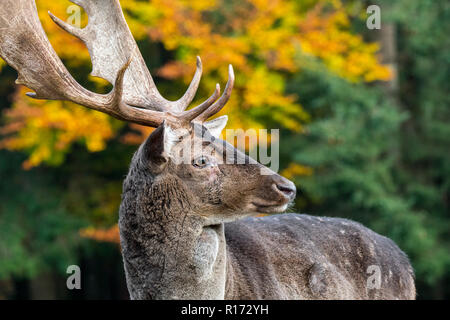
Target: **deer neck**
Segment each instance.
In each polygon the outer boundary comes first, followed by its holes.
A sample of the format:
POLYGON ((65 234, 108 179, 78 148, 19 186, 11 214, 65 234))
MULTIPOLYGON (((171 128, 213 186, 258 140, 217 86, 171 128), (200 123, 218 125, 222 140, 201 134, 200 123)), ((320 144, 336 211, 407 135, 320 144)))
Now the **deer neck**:
POLYGON ((198 215, 189 194, 176 178, 168 178, 160 181, 142 177, 138 179, 129 179, 125 181, 119 221, 121 243, 128 288, 132 299, 223 299, 225 290, 226 248, 223 224, 205 226, 205 220, 198 215))

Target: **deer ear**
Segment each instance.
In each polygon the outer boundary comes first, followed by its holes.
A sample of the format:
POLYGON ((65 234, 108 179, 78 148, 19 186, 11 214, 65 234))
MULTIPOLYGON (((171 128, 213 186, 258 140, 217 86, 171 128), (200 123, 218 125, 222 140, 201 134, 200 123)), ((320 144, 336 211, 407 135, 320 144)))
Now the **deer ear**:
POLYGON ((229 118, 225 115, 204 123, 203 124, 210 132, 215 138, 218 138, 225 127, 227 123, 228 119, 229 118))
POLYGON ((151 163, 152 169, 160 169, 167 163, 170 152, 172 148, 176 143, 179 139, 174 130, 164 122, 155 130, 154 130, 145 143, 143 147, 143 156, 147 163, 151 163))

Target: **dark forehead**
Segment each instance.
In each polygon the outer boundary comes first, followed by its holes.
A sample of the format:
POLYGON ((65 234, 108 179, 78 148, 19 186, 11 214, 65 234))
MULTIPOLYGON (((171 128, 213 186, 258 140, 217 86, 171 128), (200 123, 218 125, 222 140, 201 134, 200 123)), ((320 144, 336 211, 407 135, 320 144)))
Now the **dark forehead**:
POLYGON ((204 146, 210 145, 214 147, 217 151, 221 150, 225 151, 228 150, 230 151, 235 149, 234 147, 225 141, 214 137, 204 125, 197 123, 195 123, 192 125, 194 137, 197 139, 201 139, 202 142, 204 146))
POLYGON ((202 145, 206 147, 214 148, 216 154, 221 155, 225 159, 231 163, 252 164, 258 163, 253 159, 240 150, 236 148, 231 144, 221 139, 213 137, 207 128, 201 124, 193 124, 193 128, 194 136, 202 141, 202 145))

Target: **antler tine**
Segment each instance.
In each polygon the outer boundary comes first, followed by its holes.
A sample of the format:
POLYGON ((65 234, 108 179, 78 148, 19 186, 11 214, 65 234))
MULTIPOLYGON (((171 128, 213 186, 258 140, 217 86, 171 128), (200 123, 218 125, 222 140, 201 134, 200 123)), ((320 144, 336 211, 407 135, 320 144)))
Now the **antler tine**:
POLYGON ((202 75, 202 63, 201 59, 198 55, 197 57, 196 64, 196 71, 192 80, 187 90, 183 96, 183 97, 178 100, 174 102, 175 106, 174 110, 175 109, 178 111, 184 111, 190 104, 194 98, 197 92, 200 82, 202 75))
POLYGON ((84 30, 67 23, 55 16, 49 11, 48 12, 48 13, 50 17, 54 22, 56 24, 61 28, 66 31, 66 32, 75 36, 81 40, 84 40, 85 31, 84 30))
POLYGON ((114 108, 117 114, 116 118, 123 120, 128 121, 146 126, 157 127, 164 122, 166 114, 164 112, 160 112, 146 109, 141 109, 130 106, 123 102, 123 88, 125 73, 131 63, 132 59, 131 57, 124 66, 119 70, 115 84, 115 89, 111 97, 110 105, 114 108))
POLYGON ((185 123, 189 123, 204 112, 216 101, 220 94, 220 85, 216 83, 216 88, 214 93, 204 102, 198 106, 189 110, 184 112, 181 116, 181 117, 185 123))
POLYGON ((222 109, 226 104, 229 100, 231 96, 232 90, 234 86, 235 77, 234 76, 234 71, 232 65, 229 65, 229 71, 228 69, 229 77, 226 87, 222 96, 212 105, 204 112, 198 115, 198 116, 194 118, 192 119, 196 121, 203 122, 207 120, 207 119, 221 111, 222 109))
POLYGON ((124 66, 119 70, 116 81, 115 80, 114 90, 110 95, 110 99, 108 106, 105 110, 100 110, 113 116, 119 119, 150 127, 157 127, 162 124, 165 120, 169 119, 173 122, 178 122, 178 118, 166 112, 161 112, 148 109, 143 109, 130 106, 123 101, 123 88, 125 73, 132 61, 131 57, 124 66))

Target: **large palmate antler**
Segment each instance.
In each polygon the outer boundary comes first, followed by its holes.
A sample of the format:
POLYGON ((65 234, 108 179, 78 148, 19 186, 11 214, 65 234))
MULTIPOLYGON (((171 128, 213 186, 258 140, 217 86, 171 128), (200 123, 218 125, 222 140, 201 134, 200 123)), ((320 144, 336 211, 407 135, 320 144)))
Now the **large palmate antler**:
POLYGON ((24 85, 36 91, 27 95, 37 99, 68 100, 126 121, 156 127, 166 120, 185 125, 193 120, 204 121, 222 109, 229 99, 234 82, 234 75, 232 67, 229 68, 229 79, 224 94, 219 99, 220 89, 218 84, 213 95, 197 107, 185 111, 193 99, 198 88, 202 71, 201 59, 197 57, 197 69, 190 85, 183 97, 176 101, 169 101, 163 98, 158 91, 126 22, 118 0, 70 0, 74 3, 83 7, 89 16, 89 24, 83 29, 77 28, 62 21, 49 13, 52 19, 62 28, 82 40, 86 45, 90 53, 93 66, 92 75, 103 78, 115 85, 113 90, 105 95, 94 93, 82 87, 70 74, 52 47, 39 20, 35 0, 0 0, 0 56, 20 74, 16 82, 24 85))

